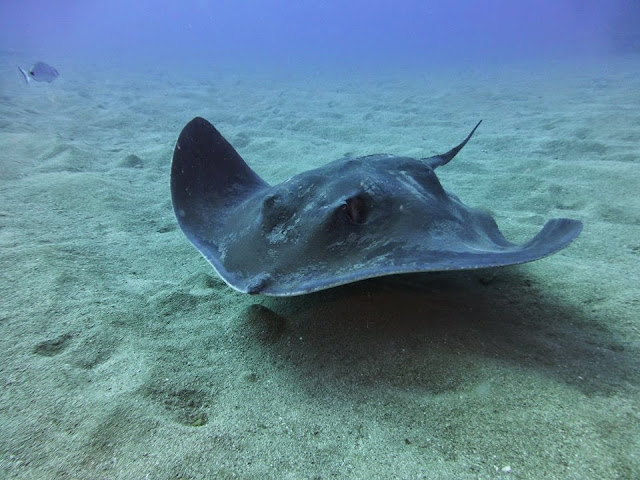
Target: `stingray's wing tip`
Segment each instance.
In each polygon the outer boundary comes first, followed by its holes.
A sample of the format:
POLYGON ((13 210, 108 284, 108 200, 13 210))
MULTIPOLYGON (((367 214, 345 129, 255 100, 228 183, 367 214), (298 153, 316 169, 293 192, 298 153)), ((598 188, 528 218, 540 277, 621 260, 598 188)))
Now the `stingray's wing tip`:
POLYGON ((528 250, 533 251, 539 250, 541 253, 539 258, 552 254, 564 248, 576 239, 583 229, 583 225, 581 221, 567 218, 557 218, 549 220, 538 234, 522 247, 528 250))

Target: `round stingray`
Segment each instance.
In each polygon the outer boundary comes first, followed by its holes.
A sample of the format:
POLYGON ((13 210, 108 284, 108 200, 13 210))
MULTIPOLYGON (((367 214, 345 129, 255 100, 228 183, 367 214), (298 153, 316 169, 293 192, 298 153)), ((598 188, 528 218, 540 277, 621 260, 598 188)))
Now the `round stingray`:
POLYGON ((461 144, 444 154, 422 159, 383 155, 341 159, 316 169, 301 173, 278 185, 270 186, 257 175, 213 126, 203 118, 195 118, 185 126, 176 143, 171 172, 171 188, 174 210, 180 226, 189 240, 211 264, 228 285, 241 292, 281 296, 304 294, 368 278, 405 273, 472 269, 519 264, 539 259, 559 251, 577 237, 583 227, 580 221, 562 218, 549 220, 537 235, 523 245, 516 245, 506 240, 489 214, 465 205, 453 194, 443 189, 434 170, 449 162, 469 140, 475 128, 461 144))

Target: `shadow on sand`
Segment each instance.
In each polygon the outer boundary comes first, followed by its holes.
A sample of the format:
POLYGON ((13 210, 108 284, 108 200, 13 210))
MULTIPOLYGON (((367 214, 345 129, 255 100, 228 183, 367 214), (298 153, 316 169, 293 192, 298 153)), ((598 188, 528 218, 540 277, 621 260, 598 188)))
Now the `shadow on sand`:
POLYGON ((290 369, 312 388, 351 388, 374 386, 413 388, 432 393, 440 393, 457 389, 472 376, 479 363, 495 362, 525 369, 534 369, 580 390, 585 394, 609 394, 632 386, 640 371, 634 346, 617 337, 607 328, 606 320, 584 308, 565 305, 551 292, 532 284, 530 279, 513 268, 496 274, 490 271, 397 276, 371 280, 302 297, 282 298, 265 298, 242 311, 237 319, 237 327, 246 342, 260 345, 259 353, 282 368, 290 369))

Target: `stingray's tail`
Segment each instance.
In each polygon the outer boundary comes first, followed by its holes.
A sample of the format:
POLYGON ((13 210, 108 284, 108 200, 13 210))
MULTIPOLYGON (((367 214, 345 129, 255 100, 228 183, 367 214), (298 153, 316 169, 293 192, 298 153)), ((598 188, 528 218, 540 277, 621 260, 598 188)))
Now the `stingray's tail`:
POLYGON ((482 123, 481 119, 464 140, 463 142, 449 151, 443 154, 437 155, 429 158, 421 159, 424 161, 433 169, 438 167, 444 165, 454 158, 461 149, 465 146, 472 136, 478 127, 482 123))

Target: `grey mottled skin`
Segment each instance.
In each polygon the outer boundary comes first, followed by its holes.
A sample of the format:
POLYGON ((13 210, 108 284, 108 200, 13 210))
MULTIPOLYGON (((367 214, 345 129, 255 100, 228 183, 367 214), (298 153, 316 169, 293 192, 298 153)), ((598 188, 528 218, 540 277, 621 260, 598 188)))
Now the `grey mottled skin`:
POLYGON ((242 292, 281 296, 303 294, 368 278, 401 273, 472 269, 526 263, 554 253, 568 245, 581 232, 582 222, 569 219, 551 219, 535 237, 523 245, 515 245, 504 239, 491 215, 466 206, 453 194, 443 189, 434 170, 449 162, 469 140, 479 123, 462 143, 446 153, 421 160, 384 154, 338 160, 316 169, 301 173, 278 185, 270 186, 254 173, 232 147, 210 123, 201 118, 195 118, 185 126, 176 144, 172 165, 171 186, 173 205, 180 226, 187 237, 230 286, 242 292))

